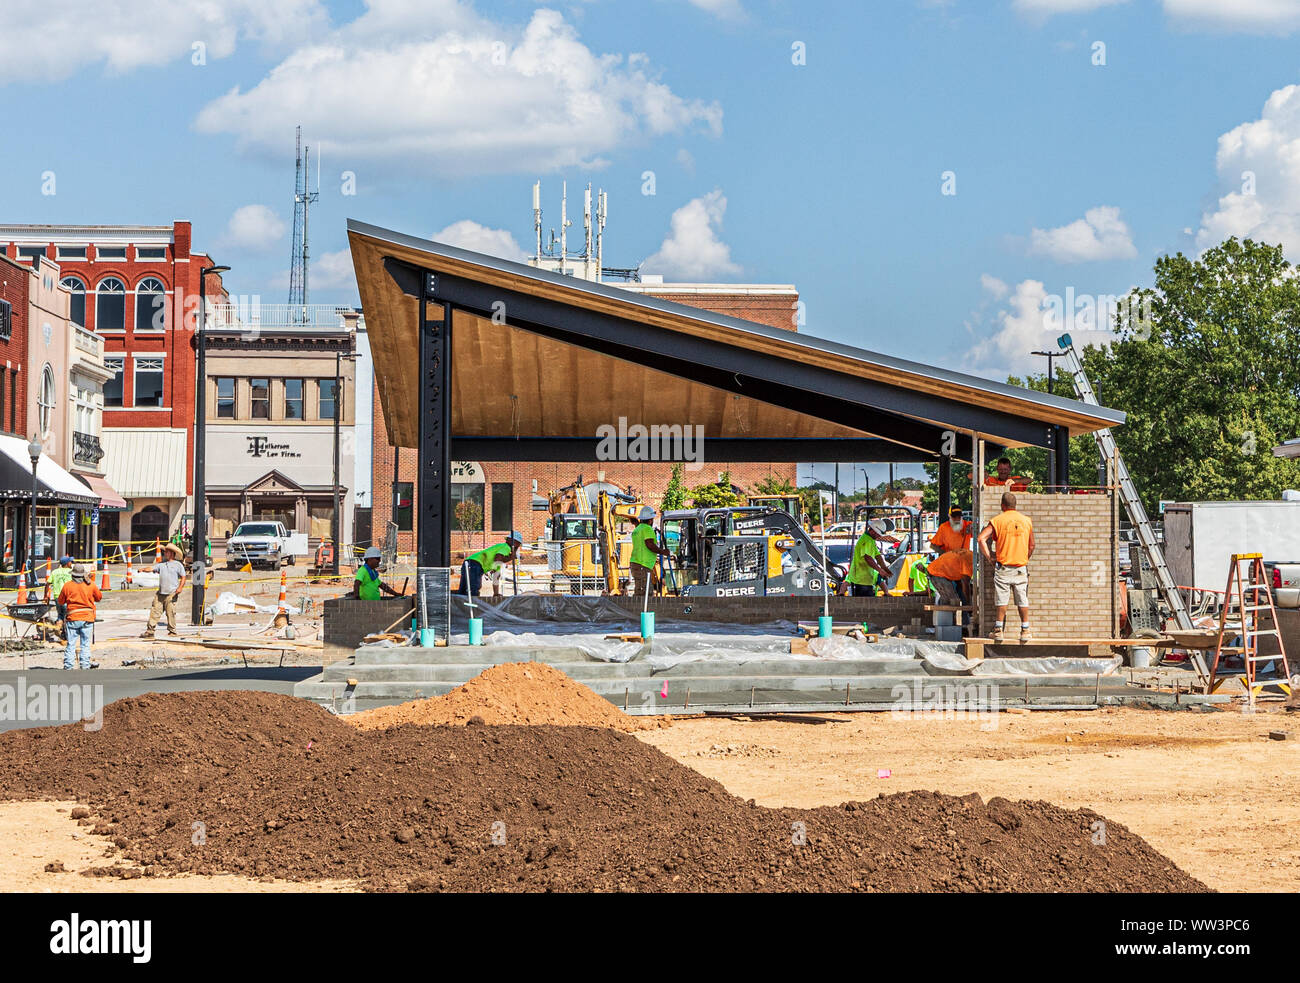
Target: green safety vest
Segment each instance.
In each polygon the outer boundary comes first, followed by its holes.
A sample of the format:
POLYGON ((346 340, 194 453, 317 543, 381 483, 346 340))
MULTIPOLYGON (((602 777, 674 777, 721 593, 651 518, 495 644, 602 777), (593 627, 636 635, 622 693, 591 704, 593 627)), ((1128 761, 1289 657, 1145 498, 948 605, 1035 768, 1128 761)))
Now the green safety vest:
POLYGON ((879 571, 866 562, 867 557, 879 557, 880 551, 869 531, 863 533, 854 547, 848 578, 849 583, 864 586, 875 586, 880 576, 879 571))
POLYGON ((510 547, 504 543, 499 543, 471 555, 468 559, 479 564, 485 573, 492 573, 501 568, 504 558, 510 556, 510 547))
POLYGON ((926 591, 930 589, 930 581, 926 565, 920 561, 914 561, 911 567, 910 574, 911 589, 914 591, 926 591))
POLYGON ((51 590, 50 595, 56 602, 62 588, 72 577, 72 572, 70 568, 57 567, 50 573, 49 580, 51 590))
POLYGON ((381 600, 380 579, 378 572, 370 569, 369 565, 363 562, 357 569, 354 576, 354 581, 360 584, 359 595, 360 599, 367 600, 381 600))
POLYGON ((648 523, 640 523, 633 531, 631 538, 633 547, 629 562, 651 569, 655 566, 657 555, 648 547, 648 543, 653 542, 656 537, 654 527, 648 523))

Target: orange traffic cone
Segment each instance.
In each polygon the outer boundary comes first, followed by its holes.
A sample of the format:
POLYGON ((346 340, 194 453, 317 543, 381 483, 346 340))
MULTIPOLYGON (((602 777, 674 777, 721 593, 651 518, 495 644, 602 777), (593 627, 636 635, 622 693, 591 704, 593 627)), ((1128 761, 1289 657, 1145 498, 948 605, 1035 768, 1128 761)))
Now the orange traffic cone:
POLYGON ((25 565, 20 569, 18 583, 16 603, 20 605, 27 603, 28 593, 25 576, 26 571, 25 565))
POLYGON ((155 551, 154 564, 161 564, 162 559, 160 539, 156 536, 155 543, 155 551))
POLYGON ((280 581, 280 588, 278 602, 278 609, 279 613, 287 613, 287 607, 286 589, 287 577, 286 572, 282 569, 280 581))
POLYGON ((102 577, 101 592, 107 592, 111 590, 109 574, 105 571, 102 577))
POLYGON ((124 584, 124 589, 131 589, 133 582, 130 550, 128 548, 125 553, 126 563, 126 574, 124 584))

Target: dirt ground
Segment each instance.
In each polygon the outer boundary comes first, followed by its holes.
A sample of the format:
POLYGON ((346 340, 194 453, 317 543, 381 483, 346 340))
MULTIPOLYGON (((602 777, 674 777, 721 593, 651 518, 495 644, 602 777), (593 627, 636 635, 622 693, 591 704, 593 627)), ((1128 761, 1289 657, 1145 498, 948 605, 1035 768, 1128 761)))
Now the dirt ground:
POLYGON ((671 728, 636 735, 723 785, 732 793, 770 806, 811 807, 909 790, 1044 800, 1069 808, 1087 807, 1127 826, 1193 876, 1219 891, 1296 891, 1300 877, 1300 714, 1105 709, 1085 712, 1044 712, 950 719, 918 714, 910 719, 885 713, 838 714, 827 723, 709 718, 678 719, 671 728), (1285 742, 1268 739, 1274 729, 1290 732, 1285 742))
POLYGON ((153 892, 204 893, 267 892, 332 892, 356 890, 346 882, 328 881, 300 883, 251 879, 234 875, 153 877, 92 876, 81 872, 117 865, 139 871, 140 865, 122 860, 108 837, 94 835, 69 816, 76 802, 4 802, 0 804, 0 892, 119 893, 153 892), (47 870, 47 865, 62 866, 62 870, 47 870))

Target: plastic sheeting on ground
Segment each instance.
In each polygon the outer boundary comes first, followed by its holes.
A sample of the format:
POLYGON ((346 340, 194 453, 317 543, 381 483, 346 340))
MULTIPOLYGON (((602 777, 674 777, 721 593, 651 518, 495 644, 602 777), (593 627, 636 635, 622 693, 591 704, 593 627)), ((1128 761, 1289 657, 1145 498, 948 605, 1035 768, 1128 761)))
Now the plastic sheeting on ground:
MULTIPOLYGON (((268 614, 276 614, 279 610, 278 604, 264 605, 242 596, 229 592, 222 592, 217 599, 207 606, 206 613, 215 616, 227 615, 238 612, 252 612, 268 614)), ((299 614, 304 613, 301 607, 293 611, 299 614)))

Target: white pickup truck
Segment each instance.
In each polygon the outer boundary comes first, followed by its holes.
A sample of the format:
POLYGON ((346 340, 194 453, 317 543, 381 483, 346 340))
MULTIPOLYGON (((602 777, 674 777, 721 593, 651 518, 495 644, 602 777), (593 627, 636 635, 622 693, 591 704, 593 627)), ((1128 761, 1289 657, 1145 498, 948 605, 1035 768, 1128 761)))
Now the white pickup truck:
POLYGON ((283 523, 276 521, 254 521, 240 524, 226 542, 225 559, 227 569, 237 569, 247 564, 255 568, 262 566, 277 570, 283 563, 292 566, 296 557, 307 553, 307 534, 289 533, 283 523))

